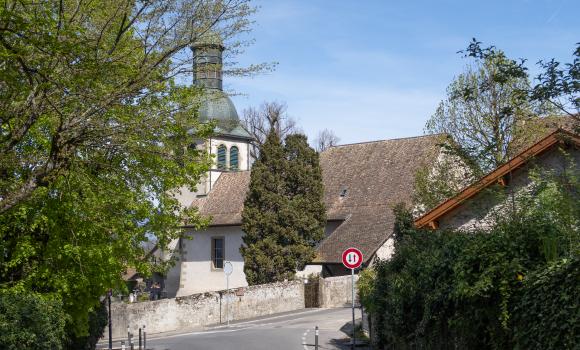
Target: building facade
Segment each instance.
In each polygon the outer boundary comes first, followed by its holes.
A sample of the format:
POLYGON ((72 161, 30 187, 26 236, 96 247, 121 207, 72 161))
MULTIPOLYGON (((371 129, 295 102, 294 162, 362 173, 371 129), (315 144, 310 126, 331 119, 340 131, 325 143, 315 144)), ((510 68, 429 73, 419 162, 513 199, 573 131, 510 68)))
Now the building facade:
POLYGON ((553 174, 561 174, 572 165, 576 172, 580 171, 580 139, 577 134, 560 128, 549 133, 543 138, 501 166, 495 169, 478 181, 464 188, 460 193, 437 206, 417 219, 414 224, 420 228, 443 229, 456 229, 465 231, 484 230, 491 228, 498 219, 517 211, 517 198, 521 196, 529 196, 533 188, 533 179, 530 175, 531 171, 549 172, 553 174))
MULTIPOLYGON (((192 147, 201 147, 213 156, 211 169, 204 175, 194 191, 182 187, 174 194, 183 206, 190 206, 201 201, 211 193, 222 175, 248 171, 251 165, 250 148, 253 139, 241 124, 236 108, 230 98, 223 90, 222 58, 224 47, 219 36, 209 33, 192 47, 194 55, 194 84, 204 89, 204 96, 199 111, 200 122, 212 122, 216 125, 214 136, 205 141, 196 143, 192 147)), ((226 287, 223 268, 226 258, 234 265, 234 271, 239 272, 232 275, 230 281, 230 287, 239 287, 247 285, 243 271, 243 260, 239 251, 242 241, 241 230, 233 230, 228 226, 218 226, 212 225, 203 231, 196 231, 192 228, 184 227, 186 239, 177 240, 171 243, 172 253, 164 257, 166 259, 174 257, 177 261, 174 267, 168 271, 164 283, 165 291, 169 297, 187 295, 200 292, 220 290, 226 287)))
MULTIPOLYGON (((195 46, 195 83, 205 88, 206 97, 200 111, 201 121, 214 121, 217 125, 216 136, 194 147, 205 147, 214 157, 214 164, 194 192, 183 189, 176 194, 183 205, 197 208, 200 214, 211 218, 211 224, 203 230, 196 230, 192 227, 184 227, 185 238, 172 242, 172 255, 178 261, 167 274, 164 283, 167 296, 172 297, 225 289, 226 281, 223 266, 227 260, 234 266, 229 282, 231 289, 247 286, 240 249, 243 243, 243 232, 241 228, 241 216, 250 181, 251 169, 250 149, 252 138, 241 125, 235 106, 222 89, 222 75, 221 71, 223 44, 218 40, 208 40, 195 46)), ((341 253, 350 246, 361 250, 364 257, 363 266, 369 266, 378 258, 388 258, 393 252, 393 241, 392 236, 395 219, 392 210, 397 203, 411 205, 416 171, 441 156, 441 134, 407 138, 366 142, 332 147, 320 154, 324 191, 324 202, 327 211, 326 238, 317 246, 317 257, 298 275, 320 274, 325 277, 351 274, 341 263, 341 253)))
MULTIPOLYGON (((360 248, 364 256, 364 266, 372 265, 377 258, 388 258, 393 251, 392 236, 394 225, 393 207, 399 203, 411 204, 414 185, 414 178, 416 171, 438 155, 440 138, 436 135, 337 146, 320 153, 324 190, 324 201, 327 211, 326 236, 317 248, 317 257, 298 275, 320 274, 324 277, 351 274, 341 263, 341 252, 350 247, 360 248)), ((176 252, 180 252, 178 264, 169 272, 165 283, 168 296, 180 296, 202 292, 225 289, 225 278, 222 267, 223 261, 231 261, 234 271, 230 278, 230 287, 234 288, 247 286, 243 266, 243 259, 239 251, 242 244, 241 216, 250 181, 251 171, 230 171, 222 173, 207 195, 195 197, 189 205, 197 208, 200 214, 211 217, 211 224, 205 230, 197 231, 193 228, 185 227, 188 239, 181 240, 176 252)))

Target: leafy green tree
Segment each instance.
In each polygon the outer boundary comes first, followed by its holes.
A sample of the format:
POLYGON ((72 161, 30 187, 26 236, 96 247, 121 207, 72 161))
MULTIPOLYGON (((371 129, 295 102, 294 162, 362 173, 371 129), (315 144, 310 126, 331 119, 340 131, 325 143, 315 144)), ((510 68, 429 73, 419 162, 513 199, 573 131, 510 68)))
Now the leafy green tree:
POLYGON ((287 137, 285 147, 281 142, 277 133, 272 128, 261 149, 259 158, 253 165, 249 190, 242 215, 242 228, 244 232, 244 246, 240 249, 245 261, 245 272, 249 284, 269 283, 292 278, 296 271, 312 260, 315 246, 324 236, 325 210, 322 201, 323 190, 321 172, 318 162, 318 155, 308 144, 305 135, 291 135, 287 137))
POLYGON ((484 55, 467 55, 473 58, 473 63, 448 86, 446 99, 440 103, 435 113, 426 124, 425 131, 431 134, 443 133, 449 135, 461 151, 456 153, 467 159, 467 164, 473 165, 473 171, 486 172, 502 164, 515 153, 514 140, 527 137, 520 125, 526 120, 534 117, 532 107, 526 94, 521 93, 529 88, 529 80, 526 72, 519 69, 519 63, 510 59, 500 50, 489 48, 484 55))
MULTIPOLYGON (((572 62, 563 64, 553 59, 547 61, 541 60, 537 63, 541 71, 535 79, 535 84, 530 88, 521 91, 520 94, 528 96, 529 100, 538 102, 554 114, 567 116, 570 122, 564 124, 571 124, 576 130, 580 130, 580 43, 576 43, 576 47, 573 53, 573 57, 572 62)), ((465 51, 468 56, 481 60, 493 55, 495 51, 493 47, 481 48, 481 42, 474 40, 465 51)), ((512 66, 503 72, 507 79, 512 79, 526 74, 527 69, 523 61, 512 66)))
POLYGON ((576 43, 576 48, 573 53, 573 62, 567 63, 562 68, 560 62, 553 60, 537 62, 544 71, 537 76, 537 82, 532 91, 532 98, 542 101, 547 101, 556 107, 559 111, 568 115, 576 120, 576 122, 580 122, 580 43, 576 43))
MULTIPOLYGON (((231 54, 238 54, 241 43, 235 35, 248 30, 253 9, 246 0, 162 0, 158 1, 108 0, 96 2, 64 0, 38 2, 6 1, 0 11, 0 178, 0 289, 56 295, 62 302, 71 329, 79 336, 86 335, 89 310, 98 305, 98 299, 108 288, 118 286, 123 270, 133 266, 146 275, 152 268, 141 245, 153 235, 162 249, 181 232, 177 229, 186 217, 193 226, 201 223, 199 216, 180 206, 170 191, 185 186, 194 187, 209 165, 209 156, 201 151, 178 152, 197 140, 206 138, 213 128, 197 123, 197 108, 203 96, 200 89, 176 83, 190 77, 193 55, 190 48, 209 31, 218 33, 227 43, 231 54)), ((261 67, 229 68, 228 73, 250 73, 261 67)))
POLYGON ((537 140, 551 128, 573 125, 580 126, 578 122, 579 85, 580 49, 575 50, 575 60, 561 68, 560 63, 553 60, 539 63, 544 72, 538 76, 533 87, 529 80, 524 60, 518 61, 507 58, 503 52, 492 46, 484 48, 474 39, 462 53, 474 61, 448 87, 446 99, 441 102, 435 113, 426 124, 425 131, 431 134, 442 133, 451 138, 440 142, 445 156, 416 173, 414 198, 418 211, 422 212, 433 207, 456 194, 459 190, 480 176, 502 164, 537 140))
POLYGON ((105 329, 108 324, 108 312, 106 302, 102 300, 89 314, 88 319, 89 323, 88 327, 89 331, 88 335, 84 336, 77 336, 73 331, 68 335, 69 341, 67 345, 67 349, 84 350, 95 350, 98 342, 103 336, 105 329))

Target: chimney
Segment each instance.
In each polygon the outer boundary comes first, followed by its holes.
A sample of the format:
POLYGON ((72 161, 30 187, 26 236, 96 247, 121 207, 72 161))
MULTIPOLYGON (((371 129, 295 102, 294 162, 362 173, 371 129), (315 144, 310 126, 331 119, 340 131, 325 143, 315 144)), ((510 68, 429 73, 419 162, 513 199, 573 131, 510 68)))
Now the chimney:
POLYGON ((218 33, 208 31, 202 35, 198 41, 192 46, 193 56, 193 83, 199 86, 202 86, 209 89, 213 89, 222 91, 222 54, 224 50, 223 43, 218 33))

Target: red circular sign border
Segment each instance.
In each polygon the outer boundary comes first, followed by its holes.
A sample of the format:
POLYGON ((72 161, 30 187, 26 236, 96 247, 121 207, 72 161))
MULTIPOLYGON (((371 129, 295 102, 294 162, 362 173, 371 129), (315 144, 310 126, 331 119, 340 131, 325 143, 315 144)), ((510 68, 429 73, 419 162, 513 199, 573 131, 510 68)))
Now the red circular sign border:
POLYGON ((342 262, 345 267, 349 269, 355 269, 361 266, 363 261, 363 256, 362 252, 358 249, 353 247, 351 247, 347 249, 342 253, 342 262), (356 266, 348 264, 346 261, 346 255, 351 252, 355 252, 360 256, 360 260, 356 266))

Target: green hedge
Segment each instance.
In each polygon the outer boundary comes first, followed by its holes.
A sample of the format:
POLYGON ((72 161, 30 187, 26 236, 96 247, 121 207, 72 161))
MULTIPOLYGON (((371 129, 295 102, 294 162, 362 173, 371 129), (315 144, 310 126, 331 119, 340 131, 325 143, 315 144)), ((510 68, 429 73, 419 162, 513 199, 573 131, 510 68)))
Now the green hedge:
POLYGON ((514 341, 517 349, 536 349, 540 350, 561 349, 580 349, 580 259, 576 258, 572 259, 564 259, 559 263, 542 270, 531 276, 525 284, 514 308, 514 341))
POLYGON ((23 349, 38 350, 52 349, 57 350, 62 349, 65 336, 65 324, 66 316, 62 309, 62 303, 58 300, 51 299, 34 293, 19 293, 12 291, 0 291, 0 349, 13 350, 19 350, 23 349))
POLYGON ((395 255, 388 261, 381 261, 375 266, 374 277, 366 275, 360 291, 362 304, 372 313, 375 341, 378 349, 571 349, 580 346, 579 296, 578 247, 577 232, 571 233, 568 226, 554 225, 552 213, 533 211, 528 215, 498 223, 491 231, 469 232, 417 230, 413 228, 411 214, 397 207, 396 211, 397 221, 395 231, 395 255), (564 257, 575 257, 562 262, 564 257))

